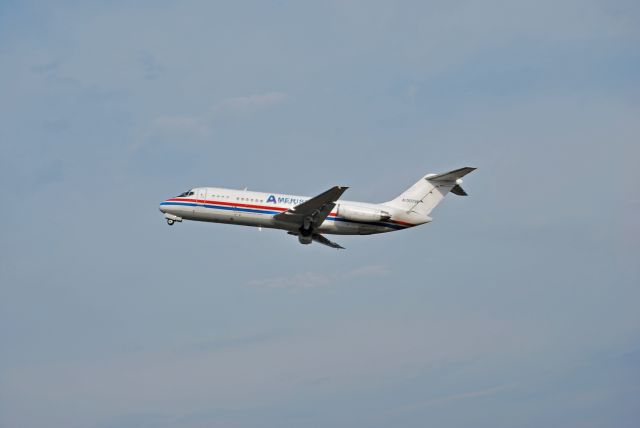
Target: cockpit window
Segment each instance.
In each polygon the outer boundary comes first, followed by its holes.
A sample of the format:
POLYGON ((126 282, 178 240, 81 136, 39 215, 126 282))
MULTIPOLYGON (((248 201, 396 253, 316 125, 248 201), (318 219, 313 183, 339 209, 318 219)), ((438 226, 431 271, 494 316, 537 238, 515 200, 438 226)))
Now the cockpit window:
POLYGON ((189 191, 186 191, 177 196, 178 197, 186 197, 191 196, 195 193, 191 190, 187 190, 189 191))

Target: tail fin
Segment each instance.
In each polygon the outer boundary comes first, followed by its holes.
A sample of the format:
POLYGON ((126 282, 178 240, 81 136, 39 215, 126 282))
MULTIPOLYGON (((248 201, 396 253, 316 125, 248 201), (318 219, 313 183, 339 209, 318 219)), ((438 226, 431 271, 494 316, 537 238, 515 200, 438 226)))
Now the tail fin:
POLYGON ((467 194, 460 185, 462 182, 461 178, 477 168, 466 167, 441 174, 428 174, 422 178, 407 190, 391 201, 384 203, 385 205, 404 210, 409 213, 413 212, 422 216, 428 216, 432 210, 436 207, 449 192, 462 196, 467 196, 467 194))

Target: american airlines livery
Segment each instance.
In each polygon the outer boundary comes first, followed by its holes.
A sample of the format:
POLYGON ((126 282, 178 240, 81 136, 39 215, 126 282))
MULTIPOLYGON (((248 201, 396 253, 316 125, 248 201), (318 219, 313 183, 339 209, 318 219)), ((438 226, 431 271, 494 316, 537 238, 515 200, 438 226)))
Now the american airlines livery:
POLYGON ((348 187, 336 186, 315 197, 306 197, 209 187, 194 188, 161 203, 159 208, 169 225, 186 220, 202 221, 281 229, 297 237, 300 243, 309 244, 314 241, 333 248, 342 249, 340 245, 327 239, 323 234, 351 235, 366 235, 400 230, 431 222, 430 213, 449 192, 463 196, 467 195, 461 186, 462 177, 476 169, 466 167, 441 174, 428 174, 396 198, 388 202, 377 204, 339 200, 348 187))

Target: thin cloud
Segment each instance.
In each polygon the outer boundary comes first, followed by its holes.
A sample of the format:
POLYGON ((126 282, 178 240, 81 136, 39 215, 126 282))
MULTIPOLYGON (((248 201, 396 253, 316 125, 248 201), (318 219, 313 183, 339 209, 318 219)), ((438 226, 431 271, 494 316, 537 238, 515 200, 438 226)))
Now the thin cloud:
POLYGON ((86 86, 81 83, 79 79, 65 75, 61 72, 62 62, 59 58, 46 63, 34 65, 30 67, 31 72, 41 77, 51 84, 79 88, 83 88, 86 86))
POLYGON ((154 119, 152 129, 155 134, 157 132, 165 135, 170 134, 176 134, 187 135, 195 137, 205 137, 209 135, 210 129, 208 125, 201 118, 185 116, 161 116, 154 119))
POLYGON ((517 385, 515 383, 506 384, 500 385, 485 389, 476 391, 471 391, 458 394, 455 394, 435 399, 427 401, 425 404, 429 405, 432 404, 438 404, 455 401, 467 399, 479 398, 484 397, 491 396, 513 388, 517 385))
POLYGON ((283 103, 289 98, 287 94, 280 92, 268 92, 268 93, 249 95, 251 96, 236 97, 225 100, 217 105, 215 109, 216 112, 251 112, 271 107, 283 103))
POLYGON ((147 80, 154 80, 159 78, 163 74, 165 69, 163 65, 159 63, 157 59, 154 54, 148 51, 142 51, 139 55, 139 59, 142 69, 143 73, 143 77, 147 80))
POLYGON ((313 272, 306 272, 286 277, 279 277, 253 280, 249 282, 249 285, 258 287, 277 288, 300 288, 304 289, 309 288, 314 288, 329 285, 334 282, 330 276, 325 274, 313 272))
POLYGON ((370 277, 383 276, 389 273, 389 269, 385 266, 379 265, 368 265, 366 266, 360 267, 347 272, 343 274, 343 278, 347 279, 349 278, 370 277))
POLYGON ((377 277, 386 275, 390 272, 387 267, 378 265, 368 265, 340 273, 335 274, 331 274, 315 272, 305 272, 287 276, 269 278, 257 279, 249 281, 248 285, 257 287, 276 288, 303 289, 308 289, 332 285, 344 280, 367 277, 377 277))
POLYGON ((57 71, 61 63, 62 62, 58 59, 45 63, 31 66, 30 69, 33 73, 40 75, 45 75, 50 74, 57 71))
POLYGON ((425 407, 463 400, 487 397, 495 395, 514 388, 517 386, 517 383, 510 383, 506 384, 503 384, 480 390, 464 392, 445 396, 403 406, 398 409, 400 411, 409 411, 425 407))
POLYGON ((283 333, 279 332, 268 332, 270 333, 265 333, 241 336, 226 336, 218 338, 200 341, 193 344, 182 350, 187 352, 192 351, 210 353, 218 351, 236 349, 241 349, 255 345, 264 344, 275 338, 279 337, 283 333))
POLYGON ((199 115, 187 116, 188 115, 160 116, 153 119, 149 129, 144 134, 142 141, 132 147, 135 149, 140 147, 147 141, 157 137, 176 137, 181 136, 196 139, 208 138, 213 131, 216 120, 222 116, 230 114, 235 115, 246 115, 270 108, 285 102, 290 98, 284 92, 272 92, 229 98, 216 104, 207 111, 199 115))

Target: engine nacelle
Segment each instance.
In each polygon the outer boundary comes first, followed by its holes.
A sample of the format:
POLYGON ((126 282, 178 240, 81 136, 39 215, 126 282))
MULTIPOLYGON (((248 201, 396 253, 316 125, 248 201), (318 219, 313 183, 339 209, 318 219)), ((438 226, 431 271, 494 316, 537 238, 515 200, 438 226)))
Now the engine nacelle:
POLYGON ((338 215, 348 220, 367 222, 385 221, 391 218, 391 215, 387 212, 382 210, 369 208, 365 207, 351 206, 338 205, 337 214, 338 215))
POLYGON ((312 243, 312 237, 310 234, 306 236, 302 234, 298 234, 298 239, 301 244, 303 244, 307 245, 312 243))

